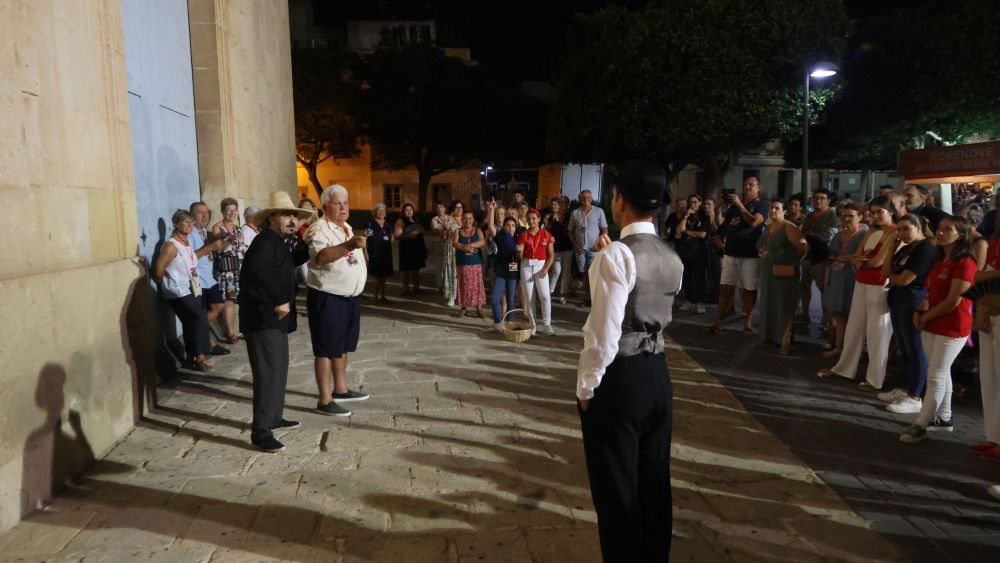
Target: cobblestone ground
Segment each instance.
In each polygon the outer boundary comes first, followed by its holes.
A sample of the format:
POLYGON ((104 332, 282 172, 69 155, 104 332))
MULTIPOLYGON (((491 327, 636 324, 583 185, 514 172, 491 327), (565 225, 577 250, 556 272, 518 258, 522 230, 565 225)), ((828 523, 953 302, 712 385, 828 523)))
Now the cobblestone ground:
MULTIPOLYGON (((758 344, 756 336, 741 337, 736 320, 731 325, 735 330, 718 335, 705 335, 708 317, 680 313, 667 331, 689 356, 729 390, 751 414, 807 464, 875 530, 894 543, 908 560, 939 563, 995 560, 1000 541, 1000 503, 986 493, 986 487, 1000 481, 1000 465, 968 452, 967 445, 984 439, 981 401, 972 380, 969 393, 954 400, 954 433, 933 433, 928 441, 916 446, 898 442, 898 435, 915 416, 892 414, 870 393, 861 393, 851 381, 817 379, 815 372, 836 362, 821 358, 816 324, 821 312, 814 309, 812 326, 797 324, 798 351, 791 357, 778 356, 776 347, 758 344)), ((890 365, 886 390, 897 386, 896 366, 890 365)))
MULTIPOLYGON (((350 361, 349 382, 373 395, 369 401, 349 404, 355 413, 344 420, 315 414, 315 392, 306 324, 291 340, 292 360, 285 418, 303 421, 302 428, 279 434, 288 450, 277 454, 262 454, 248 445, 251 386, 244 346, 216 362, 214 375, 182 374, 158 388, 158 407, 86 477, 0 539, 0 557, 6 561, 380 561, 425 562, 486 561, 588 562, 600 560, 573 392, 584 312, 571 306, 555 306, 557 337, 537 337, 524 344, 506 343, 483 320, 455 318, 432 294, 418 300, 395 299, 386 307, 364 306, 362 343, 350 361)), ((859 561, 904 559, 904 552, 879 534, 768 428, 752 416, 725 386, 677 345, 670 345, 669 356, 676 397, 672 471, 675 521, 673 561, 859 561)), ((701 360, 713 367, 732 353, 723 347, 701 360)), ((702 337, 691 332, 687 346, 699 348, 702 337)), ((802 416, 810 420, 821 408, 811 404, 802 416)), ((944 477, 928 475, 927 480, 938 485, 944 477)))

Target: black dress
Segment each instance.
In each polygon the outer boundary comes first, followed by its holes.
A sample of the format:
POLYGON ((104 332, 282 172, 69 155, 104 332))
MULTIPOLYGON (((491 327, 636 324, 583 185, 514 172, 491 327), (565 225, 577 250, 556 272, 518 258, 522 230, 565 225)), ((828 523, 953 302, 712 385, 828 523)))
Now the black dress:
POLYGON ((392 228, 386 220, 384 228, 375 221, 371 219, 365 227, 372 230, 372 235, 367 240, 367 248, 369 257, 368 274, 374 277, 389 277, 393 275, 393 263, 391 239, 392 228))
POLYGON ((399 238, 399 271, 413 271, 421 269, 425 267, 428 253, 423 234, 423 229, 414 221, 405 217, 400 219, 403 223, 403 238, 399 238), (406 236, 413 233, 420 233, 410 239, 406 236))

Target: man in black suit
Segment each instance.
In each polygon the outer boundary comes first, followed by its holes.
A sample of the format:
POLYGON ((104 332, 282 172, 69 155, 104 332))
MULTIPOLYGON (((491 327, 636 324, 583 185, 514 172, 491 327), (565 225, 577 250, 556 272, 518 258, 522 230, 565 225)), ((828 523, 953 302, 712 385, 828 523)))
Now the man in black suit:
POLYGON ((251 431, 251 442, 262 450, 273 453, 284 449, 284 445, 273 436, 273 430, 297 428, 301 423, 282 419, 289 361, 288 334, 297 328, 295 305, 297 286, 295 275, 296 267, 308 260, 308 251, 304 244, 299 243, 293 252, 286 243, 286 239, 295 234, 298 226, 296 219, 304 219, 312 215, 308 210, 297 208, 286 192, 273 192, 268 205, 251 219, 261 228, 245 255, 240 271, 240 330, 245 335, 253 380, 253 419, 251 431))

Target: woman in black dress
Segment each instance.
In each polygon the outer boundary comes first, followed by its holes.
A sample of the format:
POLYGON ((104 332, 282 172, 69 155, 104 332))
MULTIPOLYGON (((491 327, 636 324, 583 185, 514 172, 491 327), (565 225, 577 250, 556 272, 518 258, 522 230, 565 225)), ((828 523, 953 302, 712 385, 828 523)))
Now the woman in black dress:
POLYGON ((428 253, 423 234, 424 228, 414 220, 414 206, 406 202, 402 208, 402 216, 395 222, 393 235, 399 242, 399 269, 402 274, 403 295, 406 296, 421 293, 419 270, 425 267, 428 253))
POLYGON ((393 276, 392 237, 392 230, 386 222, 386 206, 380 202, 372 209, 373 219, 368 222, 366 228, 371 230, 371 235, 367 237, 367 244, 366 251, 368 263, 368 275, 376 279, 375 294, 375 304, 389 304, 385 296, 386 278, 393 276))

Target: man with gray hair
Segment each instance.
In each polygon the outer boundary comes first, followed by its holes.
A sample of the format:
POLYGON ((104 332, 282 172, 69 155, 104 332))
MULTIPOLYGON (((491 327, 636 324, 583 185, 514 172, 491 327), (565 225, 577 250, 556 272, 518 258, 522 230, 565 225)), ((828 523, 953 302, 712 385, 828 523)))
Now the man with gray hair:
POLYGON ((580 306, 587 307, 591 306, 588 271, 596 254, 599 250, 596 246, 599 238, 608 234, 608 222, 603 209, 593 206, 593 198, 590 190, 583 190, 580 194, 580 207, 572 212, 567 227, 568 233, 574 248, 577 267, 583 276, 585 297, 580 306))
POLYGON ((370 395, 348 389, 346 382, 347 354, 356 350, 360 334, 360 305, 358 297, 364 289, 367 278, 367 268, 363 251, 367 242, 366 234, 355 235, 347 221, 349 214, 349 195, 345 187, 335 183, 324 190, 321 196, 323 215, 310 226, 304 236, 310 255, 307 279, 307 307, 314 359, 315 374, 319 395, 317 411, 323 414, 335 416, 348 416, 352 413, 337 402, 362 401, 368 399, 370 395))

